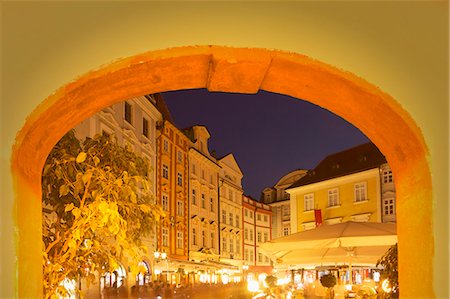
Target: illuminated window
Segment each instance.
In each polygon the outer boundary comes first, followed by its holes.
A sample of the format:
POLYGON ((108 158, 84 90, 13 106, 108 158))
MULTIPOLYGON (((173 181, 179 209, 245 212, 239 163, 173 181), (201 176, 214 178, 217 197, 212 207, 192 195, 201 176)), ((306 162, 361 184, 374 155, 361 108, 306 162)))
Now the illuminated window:
POLYGON ((257 232, 257 241, 260 242, 262 241, 262 233, 261 232, 257 232))
POLYGON ((184 203, 181 201, 177 201, 177 215, 179 216, 183 216, 184 214, 184 203))
POLYGON ((178 231, 177 234, 177 247, 178 249, 182 249, 183 247, 183 232, 178 231))
POLYGON ((162 245, 166 247, 170 244, 168 244, 169 236, 169 232, 168 228, 162 228, 162 245))
POLYGON ((333 188, 335 189, 329 189, 328 192, 328 207, 339 206, 339 192, 338 188, 333 188))
POLYGON ((286 226, 283 228, 283 236, 288 236, 290 233, 290 227, 286 226))
POLYGON ((314 194, 312 193, 310 194, 305 194, 304 197, 304 211, 309 211, 314 209, 314 194))
POLYGON ((354 192, 355 196, 354 200, 355 202, 359 202, 367 200, 367 192, 366 183, 364 182, 360 183, 358 183, 354 185, 354 192))
POLYGON ((261 221, 261 214, 258 213, 257 216, 257 221, 261 221))

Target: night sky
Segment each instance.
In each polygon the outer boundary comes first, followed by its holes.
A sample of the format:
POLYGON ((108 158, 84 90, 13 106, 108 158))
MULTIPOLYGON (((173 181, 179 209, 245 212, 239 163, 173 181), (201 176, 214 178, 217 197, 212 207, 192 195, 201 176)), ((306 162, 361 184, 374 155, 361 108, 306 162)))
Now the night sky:
POLYGON ((287 96, 263 91, 253 95, 215 92, 209 92, 205 89, 166 92, 162 94, 178 128, 182 129, 196 124, 207 126, 211 136, 209 140, 209 151, 216 150, 216 157, 222 157, 229 153, 233 153, 244 175, 242 183, 245 194, 259 200, 261 192, 265 187, 272 186, 284 175, 296 169, 312 169, 324 158, 328 155, 369 141, 369 139, 355 127, 336 115, 316 105, 287 96))

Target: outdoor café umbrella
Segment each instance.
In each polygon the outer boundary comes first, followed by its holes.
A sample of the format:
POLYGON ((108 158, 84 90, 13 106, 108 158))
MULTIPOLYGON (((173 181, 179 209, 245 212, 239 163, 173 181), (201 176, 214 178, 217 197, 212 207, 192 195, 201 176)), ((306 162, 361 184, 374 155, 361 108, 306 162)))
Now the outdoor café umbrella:
POLYGON ((270 257, 278 264, 301 265, 305 266, 320 265, 332 265, 348 263, 350 270, 353 263, 375 265, 378 259, 393 245, 397 243, 396 224, 390 223, 354 222, 353 221, 329 225, 322 225, 314 229, 296 233, 260 244, 260 252, 270 257))

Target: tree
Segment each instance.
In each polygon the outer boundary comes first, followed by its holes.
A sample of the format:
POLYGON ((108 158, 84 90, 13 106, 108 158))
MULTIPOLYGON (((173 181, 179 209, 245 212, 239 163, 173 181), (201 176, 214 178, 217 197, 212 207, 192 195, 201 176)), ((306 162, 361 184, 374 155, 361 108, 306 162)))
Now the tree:
POLYGON ((75 280, 86 279, 88 284, 96 280, 96 274, 115 270, 118 266, 118 261, 124 262, 137 274, 138 261, 147 248, 142 246, 141 237, 149 235, 154 225, 164 213, 154 200, 150 193, 150 169, 148 161, 138 156, 126 147, 119 146, 113 137, 105 134, 86 139, 82 144, 77 140, 73 130, 65 135, 52 150, 45 164, 42 178, 43 198, 44 292, 45 299, 68 295, 68 291, 63 282, 67 280, 75 280))
POLYGON ((337 282, 336 278, 333 274, 329 273, 320 277, 320 281, 323 286, 327 288, 328 297, 331 298, 335 297, 334 296, 333 287, 335 286, 337 282))
POLYGON ((389 283, 390 292, 387 292, 384 294, 385 298, 399 298, 398 270, 398 250, 397 243, 389 248, 387 252, 378 260, 376 266, 382 266, 383 269, 381 274, 382 280, 387 279, 388 285, 389 283))

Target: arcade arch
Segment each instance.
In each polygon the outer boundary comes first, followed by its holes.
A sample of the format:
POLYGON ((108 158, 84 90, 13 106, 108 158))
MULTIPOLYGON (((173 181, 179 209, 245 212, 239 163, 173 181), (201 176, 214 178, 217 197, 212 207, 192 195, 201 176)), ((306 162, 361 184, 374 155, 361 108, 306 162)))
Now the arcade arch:
POLYGON ((206 88, 210 91, 245 93, 255 93, 260 89, 305 100, 327 109, 345 119, 361 130, 385 155, 396 177, 398 233, 399 237, 399 266, 402 297, 422 297, 433 298, 433 257, 432 198, 431 177, 427 158, 428 152, 420 130, 406 111, 391 97, 357 76, 299 54, 263 49, 233 48, 217 46, 192 46, 153 51, 123 59, 86 74, 63 87, 43 101, 29 117, 16 138, 12 159, 12 169, 16 199, 16 221, 19 236, 17 249, 18 263, 18 297, 39 297, 42 291, 41 227, 34 224, 41 222, 41 178, 42 168, 50 150, 63 135, 78 123, 101 109, 127 98, 152 93, 185 89, 206 88), (421 275, 417 275, 416 269, 421 269, 421 275))

